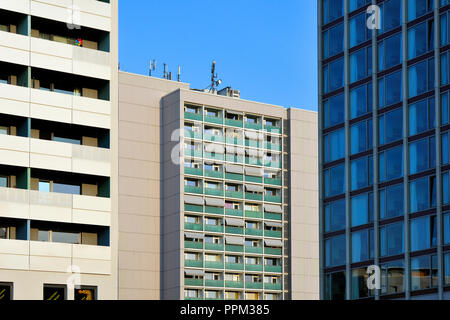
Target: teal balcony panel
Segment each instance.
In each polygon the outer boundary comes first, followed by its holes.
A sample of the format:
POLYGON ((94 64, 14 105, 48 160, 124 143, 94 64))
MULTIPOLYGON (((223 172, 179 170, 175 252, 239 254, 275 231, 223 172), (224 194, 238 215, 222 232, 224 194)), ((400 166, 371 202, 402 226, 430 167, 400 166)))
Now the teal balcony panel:
POLYGON ((246 289, 263 289, 263 283, 261 282, 246 282, 245 285, 246 289))
POLYGON ((245 211, 245 216, 251 218, 256 218, 261 219, 263 218, 263 214, 262 212, 254 211, 245 211))
POLYGON ((245 252, 247 253, 262 254, 263 252, 263 248, 261 247, 245 247, 245 252))
POLYGON ((281 196, 275 196, 269 195, 265 195, 264 197, 264 201, 268 202, 281 203, 282 203, 282 199, 281 196))
POLYGON ((243 215, 243 210, 233 209, 226 209, 225 212, 225 214, 231 216, 235 216, 242 217, 243 215))
POLYGON ((264 181, 265 184, 275 185, 277 186, 281 186, 282 184, 282 179, 277 178, 273 179, 275 178, 265 178, 264 181))
POLYGON ((223 124, 223 118, 221 117, 208 116, 204 116, 204 121, 210 123, 219 124, 223 124))
POLYGON ((224 159, 224 155, 222 154, 217 153, 213 153, 205 152, 204 155, 205 158, 213 160, 218 160, 223 161, 224 159))
POLYGON ((226 267, 227 270, 234 270, 239 271, 244 270, 244 265, 239 263, 226 263, 225 267, 226 267))
POLYGON ((228 288, 244 288, 244 283, 242 282, 230 281, 226 281, 225 283, 225 287, 228 288))
POLYGON ((224 244, 210 243, 205 243, 205 250, 220 251, 224 251, 224 244))
POLYGON ((184 279, 184 282, 185 286, 191 286, 202 287, 203 285, 203 279, 192 279, 186 278, 188 279, 184 279))
POLYGON ((265 131, 270 133, 281 134, 281 128, 276 126, 265 125, 264 128, 265 131))
POLYGON ((204 231, 203 230, 203 224, 186 223, 185 224, 185 230, 204 231))
POLYGON ((186 174, 193 175, 201 176, 203 175, 203 171, 202 169, 194 168, 185 167, 184 169, 184 173, 186 174))
POLYGON ((197 187, 185 185, 184 190, 186 193, 203 194, 203 188, 201 187, 197 187))
POLYGON ((203 261, 199 260, 185 260, 185 267, 189 267, 202 268, 203 266, 203 261))
POLYGON ((245 233, 246 235, 261 236, 263 235, 263 230, 257 229, 247 229, 249 228, 245 229, 245 233))
POLYGON ((243 128, 243 120, 237 120, 229 119, 225 119, 225 125, 230 126, 236 127, 243 128))
POLYGON ((224 211, 224 208, 220 207, 205 206, 205 212, 207 213, 218 214, 223 215, 224 211))
POLYGON ((224 229, 224 226, 211 225, 205 224, 205 231, 212 232, 223 233, 224 229))
POLYGON ((264 289, 267 290, 271 290, 278 291, 282 290, 282 284, 280 283, 264 283, 264 289))
POLYGON ((206 170, 204 172, 205 177, 215 178, 219 179, 223 179, 223 172, 219 171, 216 171, 206 170))
POLYGON ((184 211, 197 212, 202 213, 203 211, 203 206, 189 204, 185 204, 184 207, 184 211))
POLYGON ((204 195, 219 196, 224 196, 224 190, 222 189, 213 189, 205 188, 204 193, 206 194, 204 195))
POLYGON ((203 115, 201 113, 197 113, 185 112, 184 114, 184 118, 187 119, 197 121, 203 121, 203 115))
POLYGON ((207 141, 218 142, 224 142, 224 136, 220 135, 206 134, 206 132, 203 136, 203 139, 207 141))
POLYGON ((262 124, 260 123, 255 123, 245 122, 245 128, 255 130, 261 130, 262 128, 262 124))
POLYGON ((282 214, 272 213, 265 213, 264 216, 265 219, 272 220, 276 220, 281 221, 282 219, 282 214))
POLYGON ((282 249, 280 248, 275 248, 266 247, 264 248, 264 252, 265 254, 274 255, 282 255, 282 249))
POLYGON ((239 191, 226 191, 225 194, 226 192, 226 197, 229 198, 243 199, 243 192, 239 191))
POLYGON ((282 237, 282 233, 281 231, 265 230, 264 231, 264 236, 277 238, 281 238, 282 237))
POLYGON ((232 252, 236 252, 240 253, 244 252, 244 248, 243 246, 235 245, 226 245, 225 247, 225 251, 232 252))
POLYGON ((272 266, 266 265, 264 268, 265 273, 266 272, 277 273, 282 273, 282 266, 272 266))
POLYGON ((223 269, 224 267, 224 263, 222 262, 206 261, 205 262, 205 268, 214 269, 223 269))
POLYGON ((225 176, 226 179, 228 180, 243 181, 243 175, 239 174, 230 173, 226 173, 225 176))
POLYGON ((239 234, 242 235, 244 233, 243 228, 237 227, 227 227, 229 226, 225 227, 225 233, 235 234, 239 234))
POLYGON ((263 265, 258 265, 246 264, 245 267, 246 271, 263 271, 263 265))
POLYGON ((245 197, 247 200, 262 201, 263 197, 263 195, 261 194, 250 193, 246 193, 245 196, 245 197))
POLYGON ((203 249, 203 244, 202 242, 186 241, 184 243, 185 248, 194 249, 203 249))
POLYGON ((205 286, 208 287, 224 287, 224 281, 222 280, 211 280, 205 279, 205 286))
POLYGON ((261 177, 249 176, 245 176, 245 181, 248 182, 261 183, 263 182, 263 178, 261 177))
POLYGON ((203 156, 203 154, 202 150, 197 150, 185 149, 185 153, 184 151, 185 156, 192 157, 202 158, 203 156))

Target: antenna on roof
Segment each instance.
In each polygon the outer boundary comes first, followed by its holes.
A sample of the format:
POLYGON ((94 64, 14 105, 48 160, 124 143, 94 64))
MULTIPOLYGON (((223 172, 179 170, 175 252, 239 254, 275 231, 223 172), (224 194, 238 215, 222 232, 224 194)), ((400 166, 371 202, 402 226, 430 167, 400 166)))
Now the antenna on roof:
POLYGON ((216 93, 216 87, 218 87, 222 82, 222 80, 217 78, 219 77, 218 76, 215 69, 216 69, 216 62, 214 61, 212 62, 211 73, 211 85, 204 90, 206 90, 210 88, 210 93, 216 93))
POLYGON ((181 66, 178 66, 178 70, 177 81, 180 82, 181 80, 181 66))
POLYGON ((149 76, 152 76, 152 71, 155 71, 156 69, 156 61, 155 58, 152 62, 152 60, 150 60, 149 67, 149 76))

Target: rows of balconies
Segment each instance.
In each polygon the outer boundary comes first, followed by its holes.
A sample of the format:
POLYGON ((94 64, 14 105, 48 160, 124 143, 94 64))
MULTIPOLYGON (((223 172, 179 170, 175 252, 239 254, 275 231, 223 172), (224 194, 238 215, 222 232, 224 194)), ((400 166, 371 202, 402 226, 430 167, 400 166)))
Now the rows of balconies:
POLYGON ((280 213, 265 212, 259 211, 246 211, 239 209, 231 209, 219 207, 205 206, 190 204, 184 204, 184 212, 202 213, 225 216, 244 217, 250 218, 261 219, 263 218, 267 220, 275 220, 282 221, 282 214, 280 213))
MULTIPOLYGON (((275 230, 257 229, 248 228, 232 226, 222 226, 224 225, 216 226, 210 226, 201 224, 189 223, 185 223, 185 230, 199 231, 220 232, 224 232, 229 234, 242 235, 265 237, 280 238, 282 237, 282 231, 275 230)), ((281 222, 280 227, 281 229, 281 222)))

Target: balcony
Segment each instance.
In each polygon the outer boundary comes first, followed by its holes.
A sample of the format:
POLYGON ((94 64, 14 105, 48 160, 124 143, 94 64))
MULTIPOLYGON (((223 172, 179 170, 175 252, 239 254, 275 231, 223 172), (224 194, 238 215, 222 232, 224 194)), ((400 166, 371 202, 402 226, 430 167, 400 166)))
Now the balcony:
POLYGON ((264 178, 264 183, 267 184, 279 186, 283 185, 282 184, 282 179, 280 178, 264 178))
POLYGON ((245 233, 246 235, 259 236, 263 236, 263 230, 257 229, 247 229, 249 228, 245 229, 245 233))
POLYGON ((243 199, 243 192, 239 191, 228 191, 228 190, 225 192, 225 196, 228 198, 230 198, 243 199))
POLYGON ((184 211, 191 212, 203 213, 203 206, 189 204, 185 204, 184 207, 184 211))
POLYGON ((277 238, 281 238, 282 236, 282 232, 280 231, 264 230, 264 236, 269 237, 277 238))
POLYGON ((281 196, 265 195, 264 197, 264 201, 266 202, 281 203, 282 203, 282 199, 281 196))
POLYGON ((226 245, 225 247, 225 251, 231 252, 235 252, 242 253, 244 252, 244 248, 243 246, 235 245, 226 245))
POLYGON ((89 174, 109 177, 111 175, 110 154, 110 150, 106 149, 45 140, 34 139, 18 136, 0 135, 0 162, 1 164, 35 168, 40 169, 54 170, 85 174, 89 174))
POLYGON ((224 268, 224 264, 223 262, 209 261, 205 261, 205 268, 214 269, 222 269, 224 268))
POLYGON ((206 187, 204 191, 205 195, 216 196, 224 197, 224 190, 222 189, 207 188, 206 187))
POLYGON ((216 153, 205 152, 204 154, 204 158, 210 159, 212 160, 216 160, 223 161, 224 159, 224 154, 216 153))
POLYGON ((271 290, 278 291, 282 290, 282 284, 280 283, 264 283, 264 289, 267 290, 271 290))
POLYGON ((202 242, 186 241, 184 243, 184 247, 190 249, 203 249, 203 244, 202 242))
POLYGON ((76 195, 40 192, 38 191, 7 188, 0 188, 0 205, 2 217, 6 217, 70 223, 87 224, 102 226, 110 226, 111 222, 111 200, 108 198, 104 198, 76 195))
POLYGON ((260 130, 262 129, 262 125, 261 123, 257 123, 245 122, 245 128, 248 129, 256 130, 260 130))
POLYGON ((214 124, 218 124, 222 125, 223 123, 223 119, 222 117, 218 117, 210 116, 205 115, 204 118, 204 122, 212 123, 214 124))
POLYGON ((264 165, 265 167, 276 168, 281 169, 282 167, 282 166, 281 162, 277 161, 274 161, 268 160, 266 161, 265 161, 264 165))
POLYGON ((227 136, 226 135, 226 140, 225 138, 226 144, 230 144, 242 146, 243 144, 243 140, 242 138, 238 138, 227 136))
POLYGON ((202 231, 203 231, 203 224, 189 223, 185 223, 184 226, 185 230, 202 231))
POLYGON ((264 271, 266 272, 275 273, 282 273, 282 266, 277 266, 265 265, 264 267, 264 271))
POLYGON ((246 138, 245 142, 245 146, 255 148, 262 148, 263 146, 263 142, 258 140, 247 140, 246 138))
POLYGON ((223 172, 221 171, 205 170, 204 174, 206 178, 207 177, 221 179, 223 179, 223 172))
POLYGON ((224 136, 220 135, 206 134, 205 132, 203 139, 207 141, 218 142, 224 142, 224 136))
POLYGON ((270 220, 276 220, 281 221, 282 219, 282 214, 272 213, 265 213, 264 216, 265 219, 270 220))
POLYGON ((223 215, 224 211, 224 208, 220 207, 205 206, 205 212, 207 213, 223 215))
POLYGON ((193 279, 185 278, 184 281, 185 286, 204 287, 203 286, 203 279, 193 279))
POLYGON ((243 215, 243 210, 237 209, 226 209, 225 212, 226 215, 233 216, 242 217, 243 215))
POLYGON ((242 181, 243 181, 243 175, 239 174, 230 173, 226 173, 225 175, 225 179, 229 180, 242 181))
POLYGON ((281 153, 282 149, 282 146, 280 144, 276 144, 268 142, 265 142, 264 144, 264 148, 268 150, 275 151, 280 151, 281 153))
POLYGON ((185 138, 196 139, 202 140, 203 138, 202 132, 200 132, 189 130, 184 130, 184 136, 185 138))
POLYGON ((265 125, 264 128, 265 131, 271 133, 277 134, 281 134, 281 128, 277 126, 265 125))
POLYGON ((187 193, 199 194, 203 194, 203 187, 193 186, 185 185, 184 190, 187 193))
POLYGON ((199 260, 185 260, 185 267, 200 268, 204 267, 203 266, 203 261, 199 260))
POLYGON ((241 156, 239 156, 227 154, 226 157, 226 161, 228 162, 241 163, 241 165, 244 161, 244 158, 241 156))
POLYGON ((202 169, 194 168, 184 167, 184 173, 188 175, 203 176, 203 171, 202 169))
POLYGON ((280 248, 275 248, 265 247, 264 249, 264 253, 270 255, 282 255, 282 249, 280 248))
POLYGON ((262 166, 263 164, 261 159, 257 159, 246 157, 245 159, 245 163, 251 165, 262 166))
POLYGON ((202 150, 185 149, 184 154, 185 156, 192 157, 202 158, 203 157, 203 153, 202 150))
POLYGON ((224 287, 224 281, 222 280, 211 280, 205 279, 205 287, 209 287, 220 288, 224 287))
POLYGON ((243 128, 243 120, 226 119, 225 120, 225 125, 230 126, 241 128, 243 128))
POLYGON ((226 226, 225 229, 225 233, 234 234, 236 234, 243 235, 244 231, 243 232, 243 228, 237 227, 232 227, 226 226))
POLYGON ((246 289, 263 289, 263 283, 261 282, 246 282, 245 285, 246 289))
POLYGON ((223 233, 224 231, 224 226, 212 225, 205 224, 205 231, 219 233, 223 233))
POLYGON ((246 182, 261 183, 263 182, 263 178, 261 177, 249 176, 245 176, 245 180, 246 182))
POLYGON ((187 119, 197 121, 203 121, 203 115, 200 113, 185 112, 184 114, 184 118, 187 119))
POLYGON ((247 200, 262 201, 263 197, 263 195, 262 194, 254 193, 246 193, 245 195, 245 199, 247 200))
POLYGON ((263 214, 262 212, 254 211, 245 211, 245 216, 249 218, 263 219, 261 218, 263 218, 263 214))
POLYGON ((224 249, 224 244, 210 243, 205 243, 205 250, 218 251, 223 251, 224 249))
POLYGON ((226 263, 225 265, 225 269, 230 270, 235 270, 240 271, 244 270, 244 265, 240 263, 226 263))
POLYGON ((225 281, 225 287, 228 288, 234 288, 239 289, 244 288, 244 283, 242 282, 229 281, 225 281))
POLYGON ((245 267, 246 271, 263 271, 263 265, 257 264, 246 264, 245 267))
POLYGON ((259 254, 263 254, 263 248, 261 247, 245 247, 245 252, 248 253, 259 254))

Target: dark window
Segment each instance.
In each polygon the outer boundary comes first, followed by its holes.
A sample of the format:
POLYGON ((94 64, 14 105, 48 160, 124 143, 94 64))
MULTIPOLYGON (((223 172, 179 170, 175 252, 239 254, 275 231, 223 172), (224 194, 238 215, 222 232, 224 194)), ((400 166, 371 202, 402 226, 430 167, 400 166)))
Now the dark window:
POLYGON ((0 283, 0 301, 12 300, 13 298, 13 284, 11 283, 0 283))
POLYGON ((350 92, 350 98, 351 118, 353 119, 357 117, 365 114, 372 111, 373 102, 372 83, 368 83, 353 89, 350 92))
POLYGON ((412 136, 426 131, 435 128, 436 124, 435 113, 435 101, 434 97, 422 100, 409 105, 409 135, 412 136))
POLYGON ((356 269, 352 270, 352 299, 361 299, 370 297, 374 296, 374 291, 368 289, 367 282, 368 279, 367 268, 359 268, 361 269, 356 269))
POLYGON ((438 286, 438 277, 437 256, 423 256, 419 257, 411 258, 411 291, 427 289, 438 286))
POLYGON ((437 229, 436 216, 428 216, 419 218, 412 219, 410 223, 411 235, 410 237, 411 251, 418 251, 428 249, 436 246, 437 242, 437 229))
POLYGON ((380 252, 382 257, 396 255, 404 253, 404 233, 403 222, 399 222, 397 223, 391 224, 380 227, 380 245, 381 247, 380 252))
POLYGON ((82 287, 78 289, 75 289, 74 294, 74 299, 75 301, 84 300, 97 300, 97 288, 95 287, 82 287))
POLYGON ((408 30, 408 59, 412 59, 417 57, 429 51, 434 49, 434 20, 429 20, 413 27, 408 30))
POLYGON ((344 94, 339 94, 328 99, 324 101, 324 126, 325 128, 333 126, 344 122, 345 113, 344 102, 344 94))
POLYGON ((398 260, 381 265, 382 279, 381 294, 391 294, 400 293, 404 291, 405 270, 404 265, 404 260, 398 260))
POLYGON ((346 239, 344 234, 339 236, 333 237, 325 240, 326 266, 329 267, 334 266, 345 265, 346 261, 346 239))
POLYGON ((399 64, 402 62, 402 37, 401 33, 398 33, 389 37, 378 43, 378 50, 379 56, 378 67, 379 71, 384 70, 399 64))
POLYGON ((423 211, 432 208, 436 206, 436 176, 426 177, 412 181, 410 183, 410 207, 411 213, 423 211))
POLYGON ((64 285, 44 285, 44 292, 43 299, 46 300, 58 301, 62 300, 66 300, 66 286, 64 285))
POLYGON ((391 218, 403 215, 404 213, 404 192, 403 183, 398 185, 390 186, 386 188, 379 191, 380 211, 380 218, 383 219, 391 218))
POLYGON ((400 108, 384 114, 379 116, 379 141, 380 145, 386 144, 400 139, 403 137, 403 110, 400 108))
POLYGON ((325 300, 345 300, 346 284, 346 276, 345 272, 335 272, 337 273, 325 274, 325 300))
POLYGON ((341 230, 345 229, 346 225, 346 213, 345 198, 325 205, 325 232, 341 230))

